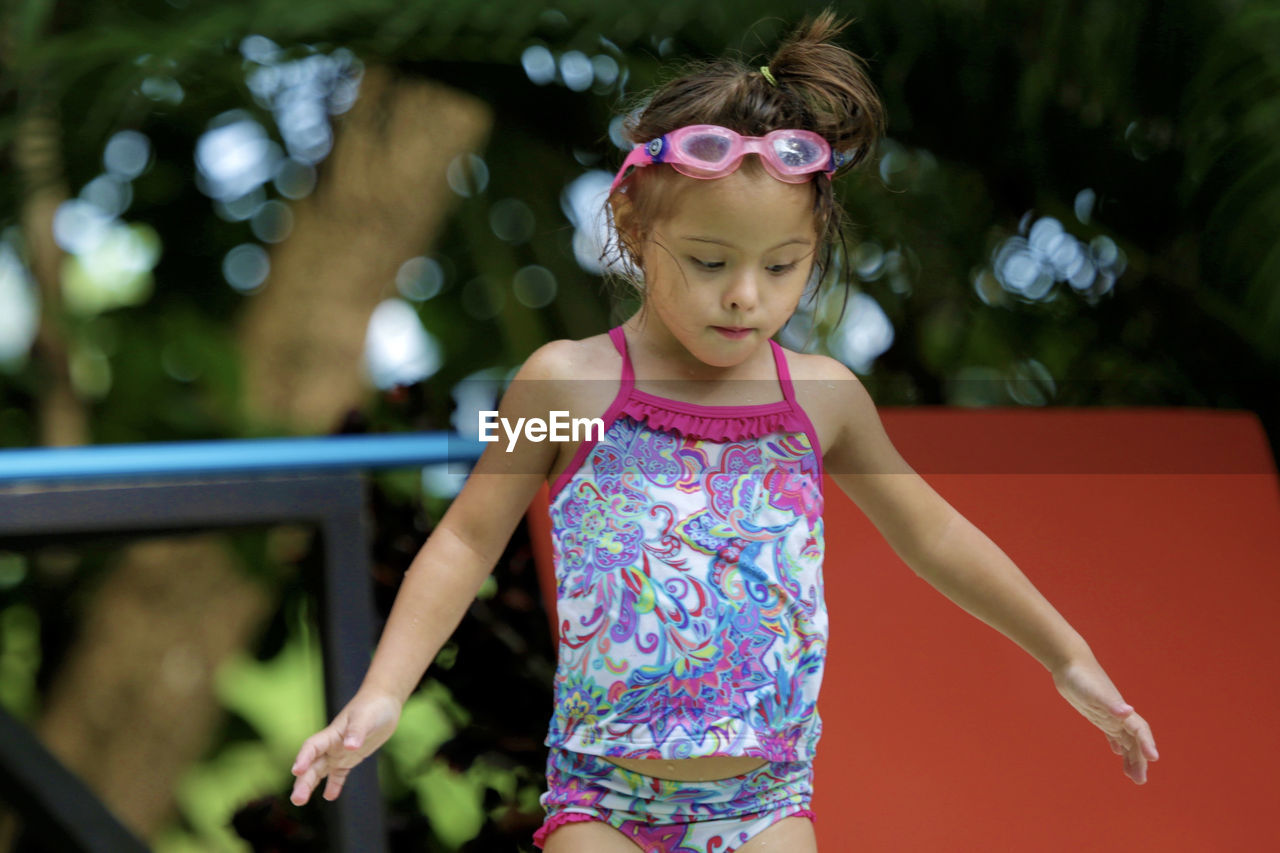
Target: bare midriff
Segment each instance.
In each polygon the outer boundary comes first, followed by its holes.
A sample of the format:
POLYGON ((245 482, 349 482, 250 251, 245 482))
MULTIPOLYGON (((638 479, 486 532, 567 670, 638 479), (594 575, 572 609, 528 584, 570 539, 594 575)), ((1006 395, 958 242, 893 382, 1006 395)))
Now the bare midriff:
POLYGON ((606 758, 611 762, 625 769, 659 779, 693 782, 713 781, 743 775, 767 764, 765 759, 741 756, 708 756, 684 759, 642 759, 606 758))

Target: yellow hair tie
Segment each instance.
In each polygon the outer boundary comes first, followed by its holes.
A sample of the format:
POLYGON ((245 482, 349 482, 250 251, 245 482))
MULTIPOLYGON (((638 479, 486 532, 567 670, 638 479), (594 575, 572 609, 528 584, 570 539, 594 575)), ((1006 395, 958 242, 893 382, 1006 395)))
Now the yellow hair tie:
POLYGON ((778 83, 770 71, 769 66, 765 65, 760 67, 759 70, 766 80, 773 86, 777 87, 778 83))

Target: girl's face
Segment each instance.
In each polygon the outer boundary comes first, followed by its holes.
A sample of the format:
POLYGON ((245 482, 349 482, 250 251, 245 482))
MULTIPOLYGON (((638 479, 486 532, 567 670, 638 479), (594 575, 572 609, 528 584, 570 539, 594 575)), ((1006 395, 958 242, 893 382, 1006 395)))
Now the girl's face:
POLYGON ((726 177, 709 180, 679 178, 667 206, 671 213, 654 221, 639 248, 645 274, 645 308, 657 321, 657 345, 677 343, 704 365, 727 368, 743 362, 786 323, 796 308, 811 274, 817 240, 813 210, 813 188, 808 184, 789 184, 774 179, 760 168, 743 167, 726 177))

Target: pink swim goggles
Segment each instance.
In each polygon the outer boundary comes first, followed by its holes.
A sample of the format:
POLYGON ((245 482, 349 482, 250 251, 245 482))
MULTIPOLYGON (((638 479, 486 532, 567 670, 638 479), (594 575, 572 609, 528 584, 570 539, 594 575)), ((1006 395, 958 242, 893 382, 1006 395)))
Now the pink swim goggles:
POLYGON ((658 163, 666 163, 682 174, 693 178, 708 179, 723 177, 737 170, 746 154, 757 154, 767 171, 776 179, 790 183, 804 183, 814 172, 825 172, 830 176, 851 157, 833 150, 827 141, 815 132, 798 129, 779 129, 760 137, 744 136, 726 128, 714 125, 694 125, 680 128, 648 142, 636 145, 620 168, 609 191, 616 191, 631 167, 639 168, 658 163))

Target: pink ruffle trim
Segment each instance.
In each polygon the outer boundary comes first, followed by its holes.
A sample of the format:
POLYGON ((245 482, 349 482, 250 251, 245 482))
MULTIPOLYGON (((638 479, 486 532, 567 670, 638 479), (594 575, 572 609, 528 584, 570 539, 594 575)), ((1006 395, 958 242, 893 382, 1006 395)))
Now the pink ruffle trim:
POLYGON ((710 416, 697 413, 691 403, 688 411, 657 405, 633 395, 623 403, 620 412, 655 429, 675 431, 687 437, 711 441, 737 441, 782 432, 802 432, 804 427, 790 406, 782 401, 774 411, 766 410, 748 414, 754 407, 723 407, 727 412, 737 410, 740 414, 710 416))
POLYGON ((601 818, 594 815, 575 812, 561 812, 546 820, 533 836, 533 841, 536 847, 542 849, 548 835, 557 829, 565 825, 581 822, 596 821, 603 822, 601 818))

